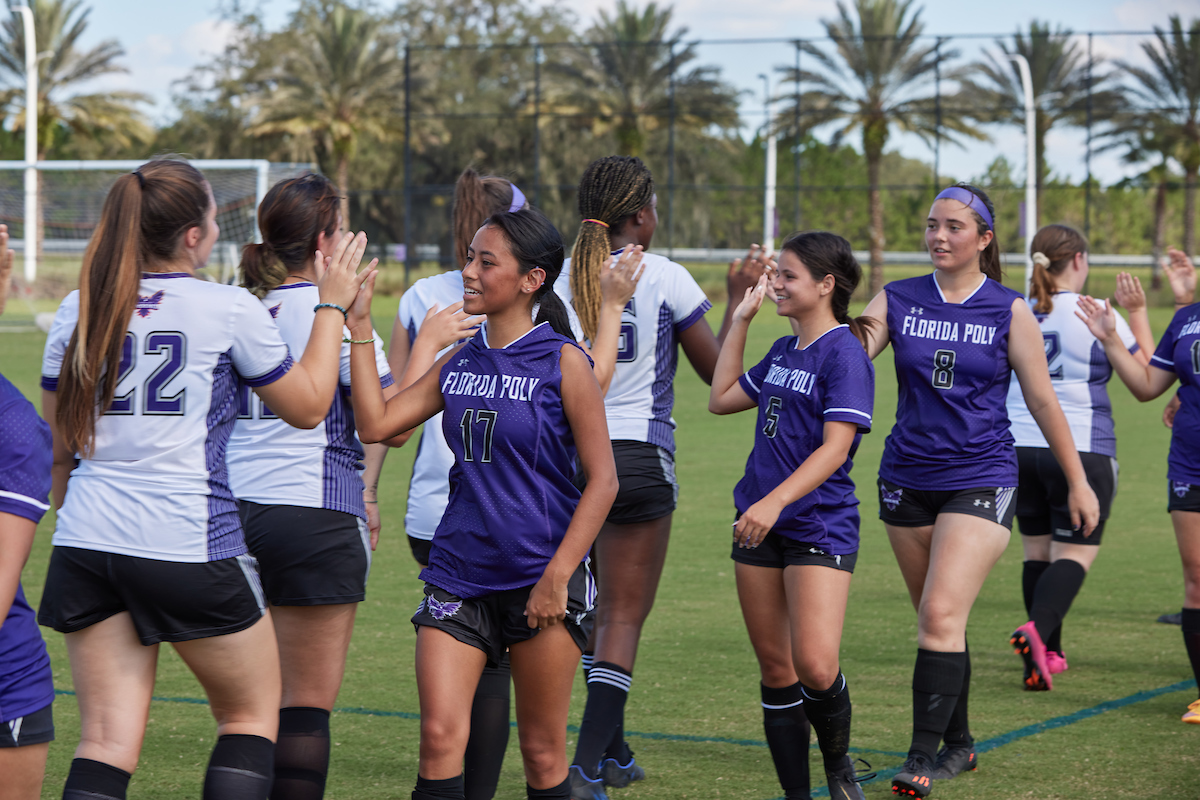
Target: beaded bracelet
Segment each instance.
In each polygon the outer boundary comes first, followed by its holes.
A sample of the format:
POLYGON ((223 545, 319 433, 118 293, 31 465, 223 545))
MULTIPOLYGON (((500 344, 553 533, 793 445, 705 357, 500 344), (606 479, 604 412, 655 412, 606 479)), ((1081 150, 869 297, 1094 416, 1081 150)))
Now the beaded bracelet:
POLYGON ((358 344, 371 344, 375 342, 374 338, 370 339, 356 340, 349 338, 343 337, 343 343, 358 344))
POLYGON ((344 320, 348 319, 348 313, 346 309, 338 304, 323 302, 314 306, 314 313, 322 308, 331 308, 340 311, 343 315, 344 320))

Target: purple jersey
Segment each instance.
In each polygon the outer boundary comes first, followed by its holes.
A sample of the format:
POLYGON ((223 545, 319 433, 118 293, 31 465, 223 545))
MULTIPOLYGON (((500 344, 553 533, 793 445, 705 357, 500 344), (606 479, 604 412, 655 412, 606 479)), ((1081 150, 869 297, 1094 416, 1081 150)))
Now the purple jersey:
POLYGON ((572 432, 562 406, 560 361, 562 345, 576 343, 555 333, 545 322, 503 348, 489 348, 486 323, 439 372, 444 401, 443 434, 456 459, 449 473, 450 491, 448 505, 434 536, 428 567, 420 574, 421 579, 465 599, 535 584, 562 541, 581 494, 572 482, 576 452, 572 432))
POLYGON ((988 278, 961 304, 946 303, 933 274, 889 283, 885 289, 888 305, 887 324, 894 355, 899 394, 896 423, 887 439, 880 467, 880 477, 899 486, 935 490, 953 490, 978 487, 1005 487, 1017 485, 1017 463, 1006 408, 1011 369, 1007 355, 1013 302, 1023 296, 988 278))
POLYGON ((772 531, 785 537, 813 544, 833 555, 847 555, 859 550, 859 520, 855 487, 849 473, 862 433, 870 430, 874 389, 874 369, 862 345, 846 325, 836 326, 801 350, 794 335, 777 340, 763 360, 740 378, 740 386, 758 405, 755 445, 747 461, 746 473, 733 492, 739 516, 783 482, 822 444, 825 421, 853 422, 859 429, 847 459, 820 487, 784 508, 772 531))
POLYGON ((1181 402, 1174 421, 1168 460, 1168 479, 1181 484, 1200 485, 1200 302, 1186 307, 1176 312, 1151 359, 1151 366, 1175 373, 1180 381, 1179 395, 1181 402))
MULTIPOLYGON (((0 374, 0 512, 25 518, 37 523, 49 508, 48 499, 51 481, 52 447, 49 427, 16 388, 0 374)), ((33 612, 19 584, 7 617, 0 625, 0 722, 8 722, 44 707, 53 701, 54 695, 50 661, 33 612)))

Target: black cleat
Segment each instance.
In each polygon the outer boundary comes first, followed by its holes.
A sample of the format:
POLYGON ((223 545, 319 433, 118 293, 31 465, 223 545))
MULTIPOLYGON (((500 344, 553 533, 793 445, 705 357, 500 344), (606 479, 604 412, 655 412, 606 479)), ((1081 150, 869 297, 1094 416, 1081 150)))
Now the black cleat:
POLYGON ((945 746, 938 752, 933 772, 931 776, 933 780, 944 780, 953 779, 963 772, 977 770, 977 757, 973 743, 965 746, 945 746))
POLYGON ((900 771, 893 777, 892 786, 892 793, 904 797, 924 798, 930 793, 934 766, 924 754, 912 753, 907 759, 900 771))
POLYGON ((603 782, 599 779, 591 780, 584 775, 578 766, 572 765, 569 770, 569 787, 571 800, 610 800, 604 791, 603 782))
POLYGON ((630 751, 630 758, 628 764, 622 766, 615 758, 607 758, 602 760, 599 770, 599 776, 605 787, 621 788, 626 787, 629 783, 645 779, 645 770, 635 762, 632 751, 630 751))
MULTIPOLYGON (((829 794, 832 800, 866 800, 859 783, 873 779, 877 773, 871 772, 862 775, 855 769, 855 761, 848 754, 835 771, 826 771, 826 777, 829 794)), ((864 765, 866 771, 870 769, 870 764, 858 758, 858 761, 864 765)))

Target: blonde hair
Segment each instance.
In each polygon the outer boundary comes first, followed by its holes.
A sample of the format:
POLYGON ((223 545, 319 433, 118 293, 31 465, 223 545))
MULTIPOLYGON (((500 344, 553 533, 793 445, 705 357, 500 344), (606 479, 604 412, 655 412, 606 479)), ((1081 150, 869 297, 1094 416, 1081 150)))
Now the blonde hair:
POLYGON ((475 234, 493 214, 509 210, 514 199, 513 184, 506 179, 493 176, 480 176, 473 168, 467 167, 456 181, 452 214, 452 229, 454 237, 454 250, 459 268, 466 262, 468 248, 475 234))

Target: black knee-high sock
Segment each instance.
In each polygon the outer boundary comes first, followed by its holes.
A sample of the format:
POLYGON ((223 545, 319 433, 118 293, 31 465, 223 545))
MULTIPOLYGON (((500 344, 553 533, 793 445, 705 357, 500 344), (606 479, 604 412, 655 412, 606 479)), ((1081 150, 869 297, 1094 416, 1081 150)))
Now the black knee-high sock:
POLYGON ((462 775, 450 779, 436 780, 430 780, 418 776, 416 784, 410 800, 464 800, 464 779, 462 775))
POLYGON ((765 736, 780 783, 784 791, 786 800, 810 800, 810 782, 809 759, 810 725, 805 712, 801 683, 797 682, 789 687, 774 688, 761 685, 761 691, 765 736))
POLYGON ((632 676, 618 665, 608 662, 595 662, 588 675, 588 695, 573 764, 579 767, 586 777, 595 781, 598 775, 598 767, 605 750, 612 741, 615 729, 623 725, 623 714, 632 676))
POLYGON ((1061 652, 1061 638, 1059 633, 1062 621, 1079 591, 1087 575, 1086 569, 1079 563, 1073 560, 1064 558, 1052 563, 1039 579, 1030 616, 1048 649, 1061 652))
POLYGON ((1182 611, 1182 631, 1186 649, 1192 666, 1195 679, 1200 685, 1200 609, 1188 608, 1184 607, 1182 611))
POLYGON ((203 786, 203 800, 267 800, 272 782, 275 744, 264 737, 242 734, 227 734, 219 737, 211 755, 203 786))
POLYGON ((817 737, 827 772, 835 770, 842 765, 849 748, 852 709, 845 677, 839 672, 832 685, 824 690, 816 690, 802 685, 805 702, 805 712, 817 737))
POLYGON ((75 758, 71 764, 62 795, 63 800, 126 800, 130 773, 111 765, 89 759, 75 758))
POLYGON ((933 761, 957 702, 962 685, 966 662, 966 652, 949 653, 918 649, 913 678, 913 736, 909 755, 920 753, 933 761))
POLYGON ((1023 563, 1022 582, 1023 598, 1026 611, 1026 619, 1031 619, 1034 600, 1038 582, 1042 575, 1050 565, 1050 561, 1042 561, 1028 560, 1023 563))
POLYGON ((471 731, 466 750, 464 774, 466 800, 491 800, 495 795, 510 734, 510 696, 511 672, 507 654, 499 665, 485 668, 475 694, 471 714, 471 731))
POLYGON ((557 786, 545 789, 535 789, 527 783, 526 786, 528 800, 570 800, 570 785, 569 778, 557 786))
POLYGON ((330 758, 330 712, 320 708, 310 707, 288 707, 280 710, 279 737, 275 748, 274 781, 270 795, 271 800, 319 800, 323 799, 330 758))
POLYGON ((962 685, 959 696, 947 725, 943 738, 948 746, 968 746, 973 744, 973 738, 970 733, 969 726, 969 690, 971 674, 971 663, 968 644, 964 651, 965 663, 962 685))

